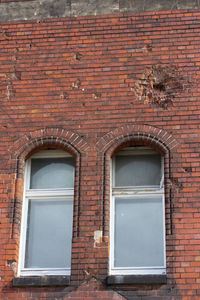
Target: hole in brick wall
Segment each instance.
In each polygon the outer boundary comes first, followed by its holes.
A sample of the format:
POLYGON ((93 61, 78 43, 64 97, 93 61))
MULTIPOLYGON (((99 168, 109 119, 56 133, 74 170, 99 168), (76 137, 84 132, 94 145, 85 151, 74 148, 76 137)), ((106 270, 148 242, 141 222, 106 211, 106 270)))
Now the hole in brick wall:
POLYGON ((177 93, 183 90, 183 79, 181 76, 177 67, 173 65, 165 66, 159 65, 156 65, 146 68, 141 78, 135 78, 135 82, 133 90, 136 94, 137 98, 145 103, 155 105, 160 107, 166 109, 173 104, 173 99, 177 93))
POLYGON ((160 84, 153 84, 153 89, 156 89, 160 91, 165 91, 165 85, 162 83, 158 83, 160 84))
POLYGON ((73 54, 73 58, 76 60, 81 60, 82 56, 83 55, 78 52, 74 52, 73 54))
POLYGON ((184 168, 185 172, 191 173, 192 171, 192 167, 188 167, 184 168))

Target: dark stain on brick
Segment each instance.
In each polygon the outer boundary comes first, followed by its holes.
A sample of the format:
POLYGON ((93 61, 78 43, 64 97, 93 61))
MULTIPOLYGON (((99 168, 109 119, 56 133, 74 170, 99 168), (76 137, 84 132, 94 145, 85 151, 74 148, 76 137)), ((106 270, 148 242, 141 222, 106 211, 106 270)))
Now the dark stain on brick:
POLYGON ((191 173, 192 171, 192 167, 186 167, 185 169, 184 167, 184 171, 188 173, 191 173))

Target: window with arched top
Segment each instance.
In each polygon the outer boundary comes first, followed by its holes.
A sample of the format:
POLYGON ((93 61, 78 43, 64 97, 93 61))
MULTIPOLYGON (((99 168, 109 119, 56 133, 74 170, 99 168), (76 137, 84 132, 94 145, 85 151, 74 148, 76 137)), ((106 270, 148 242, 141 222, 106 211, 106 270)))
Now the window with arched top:
POLYGON ((23 204, 22 215, 20 253, 18 276, 70 275, 71 263, 72 230, 73 216, 74 180, 75 160, 69 153, 59 150, 43 150, 33 155, 26 161, 23 204))
POLYGON ((114 155, 112 159, 112 167, 110 221, 110 232, 111 236, 110 249, 110 275, 141 275, 166 274, 165 244, 165 212, 164 189, 164 162, 161 154, 148 147, 136 147, 128 147, 121 150, 114 155))

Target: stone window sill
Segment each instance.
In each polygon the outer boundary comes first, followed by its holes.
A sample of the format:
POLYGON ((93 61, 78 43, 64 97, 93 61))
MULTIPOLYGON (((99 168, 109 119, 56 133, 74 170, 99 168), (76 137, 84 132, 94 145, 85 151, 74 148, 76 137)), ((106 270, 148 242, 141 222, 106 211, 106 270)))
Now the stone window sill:
POLYGON ((123 285, 140 284, 146 285, 153 284, 166 284, 167 281, 166 276, 167 275, 111 275, 106 278, 107 285, 123 285))
POLYGON ((13 280, 13 286, 16 287, 34 287, 53 286, 68 286, 70 283, 70 276, 28 276, 24 277, 15 277, 13 280))

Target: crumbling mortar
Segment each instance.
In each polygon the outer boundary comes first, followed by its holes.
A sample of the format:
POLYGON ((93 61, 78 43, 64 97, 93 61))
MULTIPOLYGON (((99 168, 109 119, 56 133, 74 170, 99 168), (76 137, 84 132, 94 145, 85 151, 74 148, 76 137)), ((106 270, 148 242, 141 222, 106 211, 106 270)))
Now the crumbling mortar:
MULTIPOLYGON (((21 80, 21 72, 16 70, 17 56, 17 49, 15 49, 14 54, 14 56, 12 60, 14 61, 13 70, 13 72, 9 73, 0 74, 0 84, 3 88, 2 92, 1 90, 0 100, 1 106, 0 111, 7 115, 12 124, 16 125, 15 124, 15 121, 11 115, 12 111, 14 115, 14 112, 10 106, 8 112, 7 106, 4 105, 3 102, 7 102, 12 100, 12 99, 15 95, 16 92, 14 88, 13 87, 13 80, 21 80)), ((4 35, 6 35, 5 29, 0 32, 4 35)))
POLYGON ((184 80, 181 76, 177 66, 173 65, 164 66, 157 64, 146 68, 141 78, 137 78, 131 75, 128 77, 135 79, 134 87, 130 90, 134 91, 137 98, 147 104, 154 105, 166 110, 168 107, 173 105, 173 100, 178 92, 182 91, 184 86, 184 80))
POLYGON ((182 190, 183 188, 183 184, 180 182, 179 182, 178 178, 172 177, 171 176, 169 180, 170 182, 170 186, 172 190, 173 191, 178 192, 182 190))

